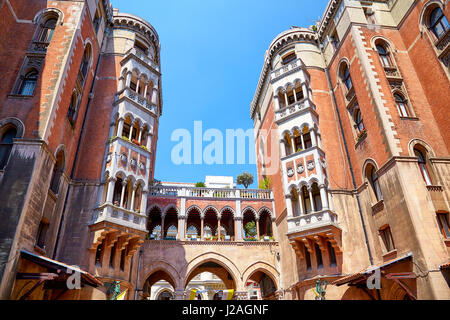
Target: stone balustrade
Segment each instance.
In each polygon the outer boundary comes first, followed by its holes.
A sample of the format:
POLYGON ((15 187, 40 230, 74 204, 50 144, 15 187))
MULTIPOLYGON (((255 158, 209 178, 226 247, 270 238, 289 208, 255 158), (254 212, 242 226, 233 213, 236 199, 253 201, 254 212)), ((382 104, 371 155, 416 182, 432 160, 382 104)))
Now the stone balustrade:
POLYGON ((182 197, 203 198, 226 199, 242 199, 265 200, 273 200, 273 194, 271 190, 247 189, 235 189, 205 188, 185 187, 163 186, 152 186, 149 191, 149 195, 153 197, 182 197))
POLYGON ((94 218, 93 224, 104 221, 106 221, 114 223, 142 231, 146 231, 146 225, 147 219, 146 215, 136 212, 115 206, 111 204, 105 203, 96 210, 94 218))
POLYGON ((159 72, 160 71, 159 68, 158 64, 156 63, 145 54, 145 53, 138 49, 133 47, 126 52, 125 57, 126 57, 131 54, 132 55, 133 55, 149 66, 150 66, 154 69, 159 72))
POLYGON ((305 112, 311 109, 315 111, 316 107, 314 103, 308 98, 304 98, 304 99, 281 108, 275 112, 275 117, 276 121, 282 120, 287 118, 291 116, 298 115, 301 111, 305 112))
POLYGON ((288 232, 301 232, 319 228, 323 226, 330 225, 335 225, 337 228, 337 221, 338 219, 337 214, 332 211, 328 210, 321 211, 315 212, 294 217, 287 218, 288 224, 288 232))

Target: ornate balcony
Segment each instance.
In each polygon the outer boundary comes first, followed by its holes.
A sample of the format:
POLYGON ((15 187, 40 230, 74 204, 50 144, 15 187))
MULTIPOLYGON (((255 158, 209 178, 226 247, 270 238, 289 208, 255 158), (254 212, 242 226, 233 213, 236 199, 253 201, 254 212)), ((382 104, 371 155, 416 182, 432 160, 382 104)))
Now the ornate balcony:
POLYGON ((294 103, 287 106, 283 107, 276 111, 275 112, 275 118, 277 122, 283 121, 295 117, 299 116, 304 113, 306 113, 309 111, 313 111, 315 115, 316 114, 315 112, 316 108, 315 104, 308 98, 306 98, 294 103))
POLYGON ((27 50, 31 53, 40 54, 46 54, 48 47, 50 43, 48 42, 33 41, 30 45, 29 50, 27 50))
MULTIPOLYGON (((159 65, 146 55, 145 53, 138 49, 133 47, 126 52, 124 58, 121 62, 122 65, 124 65, 129 61, 135 62, 133 61, 135 61, 143 67, 150 70, 155 71, 159 74, 160 73, 160 69, 159 65)), ((139 70, 141 68, 140 67, 132 63, 135 68, 136 66, 139 70)), ((129 68, 130 71, 134 68, 129 68)))
POLYGON ((111 172, 115 172, 116 169, 120 168, 128 174, 132 174, 137 178, 141 178, 145 181, 147 181, 147 177, 150 169, 149 164, 152 157, 151 153, 146 149, 120 137, 112 137, 110 141, 112 148, 107 157, 107 167, 111 172), (127 150, 127 152, 123 152, 123 150, 127 150))
MULTIPOLYGON (((289 63, 278 69, 274 70, 271 74, 271 83, 274 83, 283 78, 291 74, 295 73, 303 68, 304 68, 304 66, 301 60, 297 59, 289 63)), ((302 82, 306 79, 301 79, 303 80, 302 82)))
POLYGON ((337 252, 341 252, 341 229, 338 225, 338 219, 337 214, 330 210, 325 210, 321 211, 315 212, 295 217, 287 218, 288 226, 287 236, 299 256, 301 252, 298 247, 299 243, 303 243, 310 252, 311 243, 317 243, 322 247, 324 241, 330 241, 337 252))
POLYGON ((143 214, 115 206, 111 204, 106 203, 96 209, 92 225, 93 225, 104 221, 123 226, 146 232, 147 215, 143 214))
POLYGON ((115 103, 116 105, 125 100, 126 100, 130 101, 140 109, 147 112, 149 111, 156 115, 157 113, 158 107, 155 105, 149 102, 146 98, 127 87, 121 91, 116 95, 115 103))
POLYGON ((325 176, 326 163, 320 159, 325 159, 325 153, 319 147, 315 146, 286 156, 281 159, 282 163, 282 168, 287 176, 289 181, 288 185, 293 182, 297 184, 302 180, 307 181, 309 177, 315 175, 322 183, 325 176), (292 177, 296 178, 290 179, 292 177))

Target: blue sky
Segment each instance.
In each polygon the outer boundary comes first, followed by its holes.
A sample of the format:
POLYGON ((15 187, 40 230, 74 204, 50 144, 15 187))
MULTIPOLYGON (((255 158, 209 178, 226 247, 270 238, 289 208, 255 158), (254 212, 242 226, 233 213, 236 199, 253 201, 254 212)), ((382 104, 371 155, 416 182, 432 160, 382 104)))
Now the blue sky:
MULTIPOLYGON (((264 54, 271 42, 277 35, 293 26, 308 27, 321 17, 328 0, 286 0, 281 3, 276 1, 198 0, 187 1, 175 0, 156 1, 140 0, 111 0, 113 6, 123 12, 138 15, 151 23, 159 34, 161 45, 161 58, 163 101, 163 114, 160 121, 155 173, 155 178, 163 181, 182 182, 203 182, 206 175, 225 175, 235 177, 244 171, 254 174, 255 182, 251 187, 257 188, 257 179, 256 166, 251 164, 217 165, 200 164, 196 165, 175 165, 171 159, 171 150, 178 142, 171 141, 171 133, 178 128, 188 129, 193 136, 194 121, 202 120, 203 132, 210 128, 221 129, 225 138, 225 130, 241 128, 245 130, 252 128, 249 106, 253 98, 264 60, 264 54)), ((203 141, 203 148, 210 143, 203 141)), ((253 144, 250 152, 254 152, 253 144)))

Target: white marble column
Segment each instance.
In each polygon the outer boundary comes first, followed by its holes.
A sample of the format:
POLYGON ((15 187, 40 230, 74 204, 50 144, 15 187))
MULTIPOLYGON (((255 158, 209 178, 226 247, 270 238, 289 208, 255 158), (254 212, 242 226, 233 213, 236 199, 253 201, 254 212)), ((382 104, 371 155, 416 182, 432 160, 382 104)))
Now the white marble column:
POLYGON ((118 126, 117 135, 118 137, 122 137, 123 131, 124 121, 126 121, 122 118, 119 118, 118 122, 118 126))
POLYGON ((148 191, 146 189, 142 189, 141 193, 141 197, 140 212, 141 214, 146 215, 147 201, 147 195, 148 191))
POLYGON ((241 217, 235 217, 236 226, 235 235, 235 239, 238 241, 242 241, 243 239, 243 218, 241 217))
POLYGON ((315 212, 316 210, 314 204, 312 192, 312 187, 308 187, 308 189, 310 201, 312 212, 315 212))
POLYGON ((293 217, 293 212, 292 203, 292 199, 291 201, 292 196, 290 195, 285 195, 286 208, 287 212, 287 217, 289 218, 293 217))
POLYGON ((322 204, 322 208, 323 210, 327 210, 329 209, 328 202, 327 190, 326 189, 325 184, 322 184, 319 186, 320 190, 321 200, 322 204))
POLYGON ((108 180, 107 198, 106 201, 107 203, 111 204, 113 200, 114 190, 115 184, 117 180, 116 178, 112 177, 111 176, 108 180))
POLYGON ((125 179, 122 183, 121 199, 120 200, 120 207, 123 208, 124 201, 124 197, 127 184, 127 182, 125 179))
POLYGON ((132 191, 131 200, 131 204, 129 210, 134 212, 135 211, 134 206, 135 202, 135 198, 137 186, 136 184, 133 184, 132 191))

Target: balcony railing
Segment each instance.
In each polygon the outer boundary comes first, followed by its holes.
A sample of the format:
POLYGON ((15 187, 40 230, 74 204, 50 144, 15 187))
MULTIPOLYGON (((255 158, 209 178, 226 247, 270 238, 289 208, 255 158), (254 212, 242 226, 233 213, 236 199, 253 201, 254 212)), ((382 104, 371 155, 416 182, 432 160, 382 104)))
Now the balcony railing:
POLYGON ((337 214, 332 211, 328 210, 322 210, 324 211, 313 212, 308 214, 302 215, 295 217, 291 217, 287 219, 288 223, 288 233, 309 232, 315 229, 320 229, 321 227, 334 226, 337 228, 339 228, 337 224, 338 220, 337 214))
POLYGON ((48 42, 33 41, 30 46, 29 48, 29 52, 33 53, 46 54, 47 50, 48 47, 50 43, 48 42))
POLYGON ((130 210, 115 206, 111 204, 105 203, 96 210, 93 222, 93 224, 101 222, 106 221, 129 227, 140 230, 146 231, 146 225, 147 217, 139 212, 134 212, 130 210))
POLYGON ((268 200, 273 200, 273 195, 271 190, 247 189, 231 189, 209 188, 182 187, 166 186, 154 186, 149 188, 149 195, 155 197, 178 197, 182 196, 186 197, 203 198, 228 199, 245 199, 268 200))
POLYGON ((133 47, 134 48, 132 48, 126 52, 125 57, 126 57, 131 54, 140 59, 141 61, 150 66, 154 69, 159 72, 160 71, 159 68, 158 64, 156 63, 145 54, 145 53, 138 49, 133 47))
POLYGON ((146 98, 134 91, 127 87, 122 91, 118 93, 117 100, 122 99, 120 98, 126 97, 132 100, 142 107, 156 114, 157 106, 149 102, 146 98))
POLYGON ((288 117, 295 114, 300 111, 306 110, 310 107, 314 110, 316 110, 315 104, 309 99, 308 98, 304 98, 304 99, 281 108, 275 112, 275 117, 277 121, 288 117))
POLYGON ((301 62, 300 58, 289 63, 278 69, 274 70, 271 74, 271 82, 274 82, 284 77, 285 76, 301 69, 302 65, 302 60, 301 62))

